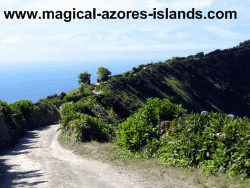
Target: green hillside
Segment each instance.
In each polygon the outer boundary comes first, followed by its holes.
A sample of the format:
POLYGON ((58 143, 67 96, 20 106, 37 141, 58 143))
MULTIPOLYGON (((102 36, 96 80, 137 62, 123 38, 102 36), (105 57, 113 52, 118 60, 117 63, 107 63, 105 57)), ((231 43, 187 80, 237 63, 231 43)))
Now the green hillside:
POLYGON ((241 117, 245 116, 250 117, 249 105, 250 77, 249 73, 250 65, 250 45, 248 40, 239 45, 230 49, 220 50, 218 49, 205 55, 201 52, 187 57, 175 57, 164 62, 153 63, 153 62, 135 67, 130 71, 121 74, 110 76, 107 82, 101 84, 95 88, 96 91, 102 91, 103 94, 95 95, 90 91, 94 89, 92 84, 84 84, 80 87, 68 92, 66 98, 63 94, 49 96, 45 99, 40 99, 39 101, 51 103, 58 107, 63 103, 72 101, 74 102, 88 100, 95 100, 105 108, 113 108, 114 112, 122 119, 127 118, 145 104, 148 97, 168 98, 172 103, 180 104, 190 112, 199 113, 204 110, 218 112, 223 112, 241 117))
POLYGON ((107 88, 114 93, 119 95, 123 94, 140 105, 139 101, 145 102, 148 97, 168 98, 173 103, 181 104, 191 112, 199 113, 204 110, 231 113, 240 116, 250 116, 249 110, 250 100, 249 96, 250 94, 250 73, 250 46, 248 40, 238 46, 230 49, 220 50, 216 50, 205 55, 202 52, 192 57, 180 58, 176 57, 166 61, 152 64, 142 65, 129 72, 123 74, 112 76, 107 83, 107 88))
POLYGON ((37 127, 55 123, 60 119, 61 127, 60 139, 72 143, 89 143, 94 140, 100 143, 109 143, 115 159, 128 157, 145 159, 152 158, 159 160, 161 164, 178 167, 184 167, 189 169, 198 168, 210 174, 220 173, 249 179, 250 173, 250 128, 249 124, 250 110, 250 73, 250 41, 246 41, 231 49, 216 50, 207 54, 202 52, 186 57, 175 57, 164 62, 150 63, 136 67, 129 71, 118 75, 109 76, 107 82, 102 81, 98 84, 84 83, 78 88, 66 93, 50 95, 34 104, 29 101, 19 101, 10 105, 0 100, 0 151, 4 152, 29 130, 37 127), (231 118, 226 114, 235 114, 238 118, 231 118), (200 111, 207 111, 212 113, 200 115, 200 111))

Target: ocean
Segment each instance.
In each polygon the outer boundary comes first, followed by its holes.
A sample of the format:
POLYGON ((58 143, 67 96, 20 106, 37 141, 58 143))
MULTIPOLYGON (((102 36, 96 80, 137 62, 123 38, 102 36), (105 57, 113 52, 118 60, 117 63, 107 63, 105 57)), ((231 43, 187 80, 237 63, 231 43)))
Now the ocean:
POLYGON ((91 74, 91 83, 96 83, 97 77, 98 67, 104 67, 109 69, 112 73, 112 75, 119 74, 130 70, 134 67, 138 67, 138 65, 145 64, 152 62, 164 61, 168 59, 158 58, 160 59, 156 59, 114 60, 94 60, 74 61, 32 62, 4 62, 6 63, 0 62, 0 100, 9 103, 7 104, 13 103, 20 100, 31 100, 33 103, 38 101, 38 99, 46 98, 49 95, 58 94, 58 95, 62 92, 68 92, 80 86, 78 83, 78 74, 86 71, 91 74))

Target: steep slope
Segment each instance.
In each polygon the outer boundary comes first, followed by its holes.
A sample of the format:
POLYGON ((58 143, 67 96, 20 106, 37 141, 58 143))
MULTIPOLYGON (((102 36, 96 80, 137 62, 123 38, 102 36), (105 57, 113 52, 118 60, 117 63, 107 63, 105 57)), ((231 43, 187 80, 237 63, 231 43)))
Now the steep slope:
POLYGON ((126 96, 131 99, 136 103, 145 102, 147 97, 169 98, 172 102, 182 104, 184 108, 199 114, 202 110, 213 111, 218 111, 228 113, 232 113, 238 116, 246 116, 250 117, 249 110, 250 100, 249 102, 250 82, 249 84, 250 76, 249 72, 250 68, 250 46, 247 41, 246 41, 238 46, 230 49, 220 50, 216 50, 208 54, 199 53, 194 56, 190 56, 185 58, 174 58, 164 62, 152 63, 145 65, 141 65, 129 72, 123 74, 112 76, 107 83, 107 88, 116 94, 126 96))

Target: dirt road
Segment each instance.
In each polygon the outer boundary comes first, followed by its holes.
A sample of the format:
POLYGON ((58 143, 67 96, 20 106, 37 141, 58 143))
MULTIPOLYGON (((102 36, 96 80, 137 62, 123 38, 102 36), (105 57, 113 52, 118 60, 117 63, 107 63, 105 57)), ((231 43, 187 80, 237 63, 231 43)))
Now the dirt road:
POLYGON ((141 185, 139 180, 134 177, 130 177, 120 173, 109 165, 97 161, 85 159, 75 155, 70 151, 63 148, 58 144, 57 137, 60 131, 56 131, 60 125, 58 124, 37 129, 29 132, 27 136, 21 140, 16 146, 1 157, 1 160, 4 164, 2 168, 5 172, 5 176, 4 181, 0 182, 0 186, 5 188, 14 187, 40 187, 53 188, 60 187, 71 188, 75 187, 79 188, 106 187, 126 188, 133 187, 146 187, 141 185))

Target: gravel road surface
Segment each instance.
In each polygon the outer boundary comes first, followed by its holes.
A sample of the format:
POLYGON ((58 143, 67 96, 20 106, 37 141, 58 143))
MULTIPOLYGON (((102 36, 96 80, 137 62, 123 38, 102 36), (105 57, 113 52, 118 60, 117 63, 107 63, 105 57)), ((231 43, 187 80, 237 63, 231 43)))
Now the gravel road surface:
POLYGON ((29 132, 26 137, 22 138, 14 148, 8 151, 1 158, 4 164, 2 168, 5 172, 5 177, 0 183, 1 187, 7 188, 12 187, 42 187, 51 188, 62 187, 69 188, 73 187, 82 188, 89 188, 96 187, 100 188, 113 187, 119 188, 140 187, 145 187, 140 182, 142 181, 120 172, 116 170, 110 165, 99 162, 100 161, 89 160, 73 154, 72 151, 62 148, 57 141, 59 132, 55 131, 59 128, 60 124, 45 126, 29 132))

